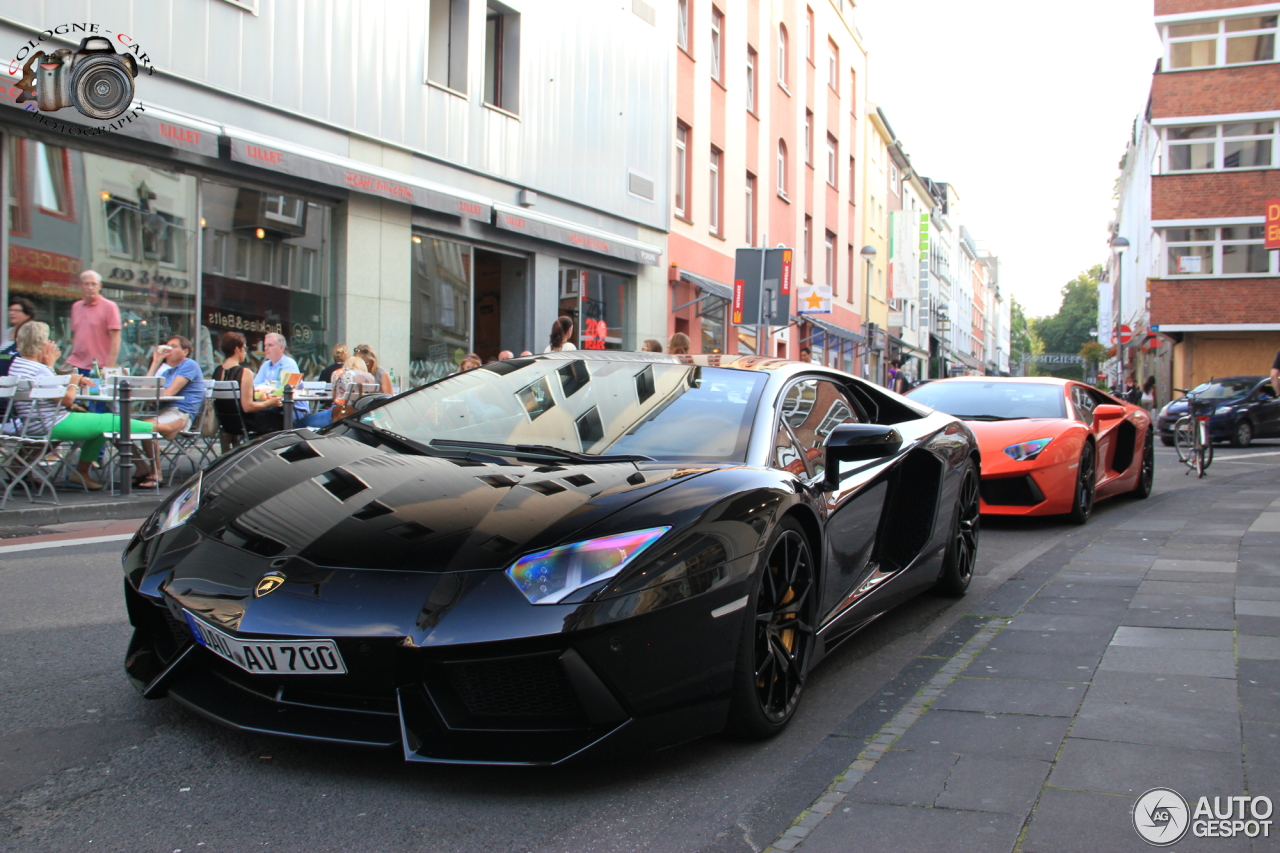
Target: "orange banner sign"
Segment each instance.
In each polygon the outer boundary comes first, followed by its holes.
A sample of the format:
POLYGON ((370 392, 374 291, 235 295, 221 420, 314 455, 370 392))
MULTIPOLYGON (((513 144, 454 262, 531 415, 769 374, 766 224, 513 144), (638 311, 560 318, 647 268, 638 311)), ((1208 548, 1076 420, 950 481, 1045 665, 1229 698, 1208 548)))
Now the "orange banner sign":
POLYGON ((1265 249, 1280 249, 1280 199, 1272 199, 1267 202, 1266 211, 1266 222, 1265 249))

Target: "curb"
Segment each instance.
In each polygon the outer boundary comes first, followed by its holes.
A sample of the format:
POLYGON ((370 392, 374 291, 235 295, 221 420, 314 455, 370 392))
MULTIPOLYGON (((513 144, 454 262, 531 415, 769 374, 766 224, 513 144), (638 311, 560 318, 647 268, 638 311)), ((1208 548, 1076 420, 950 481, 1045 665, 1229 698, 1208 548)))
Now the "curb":
POLYGON ((27 505, 19 509, 11 508, 0 511, 0 529, 12 527, 48 526, 67 522, 142 518, 150 515, 168 495, 167 489, 158 496, 151 494, 129 498, 115 498, 98 502, 72 503, 57 505, 27 505))

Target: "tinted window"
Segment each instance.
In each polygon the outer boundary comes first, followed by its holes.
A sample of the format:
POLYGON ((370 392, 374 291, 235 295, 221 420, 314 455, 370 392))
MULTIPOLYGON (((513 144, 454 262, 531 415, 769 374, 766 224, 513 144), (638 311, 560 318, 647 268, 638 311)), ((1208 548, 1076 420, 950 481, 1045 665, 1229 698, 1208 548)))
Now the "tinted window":
POLYGON ((596 455, 639 454, 663 460, 745 461, 746 448, 765 377, 754 372, 676 364, 578 360, 567 367, 562 359, 530 359, 524 367, 502 375, 486 370, 467 371, 425 387, 361 415, 363 422, 426 444, 435 439, 509 445, 523 444, 544 445, 596 455))
POLYGON ((913 400, 959 418, 1060 418, 1065 416, 1064 392, 1060 385, 1020 382, 936 381, 913 390, 907 396, 913 400))
POLYGON ((1222 399, 1247 394, 1254 386, 1257 380, 1251 379, 1225 380, 1203 383, 1192 390, 1192 394, 1203 399, 1222 399))

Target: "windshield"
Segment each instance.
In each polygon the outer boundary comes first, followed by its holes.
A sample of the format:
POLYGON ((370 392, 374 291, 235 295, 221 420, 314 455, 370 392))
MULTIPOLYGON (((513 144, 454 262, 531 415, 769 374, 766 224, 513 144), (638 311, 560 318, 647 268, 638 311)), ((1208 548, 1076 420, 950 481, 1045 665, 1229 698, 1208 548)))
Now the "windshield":
POLYGON ((936 381, 915 389, 908 394, 909 398, 956 417, 980 419, 1046 418, 1065 418, 1064 392, 1062 386, 1047 384, 1010 382, 936 381))
POLYGON ((487 445, 528 445, 550 447, 593 456, 640 455, 662 460, 744 461, 753 416, 767 377, 754 372, 671 363, 547 358, 508 361, 454 375, 361 415, 360 422, 429 445, 432 441, 469 442, 487 445))
POLYGON ((1238 380, 1222 380, 1203 383, 1192 390, 1191 395, 1201 399, 1222 399, 1248 394, 1259 380, 1250 378, 1238 380))

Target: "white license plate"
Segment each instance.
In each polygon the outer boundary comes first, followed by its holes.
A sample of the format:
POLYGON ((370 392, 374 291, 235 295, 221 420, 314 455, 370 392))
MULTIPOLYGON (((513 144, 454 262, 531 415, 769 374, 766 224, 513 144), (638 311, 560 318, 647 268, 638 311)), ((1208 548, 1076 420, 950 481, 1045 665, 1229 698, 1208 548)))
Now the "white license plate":
POLYGON ((184 610, 184 614, 197 642, 248 672, 256 674, 345 674, 347 670, 334 641, 326 639, 270 640, 241 640, 211 626, 184 610))

